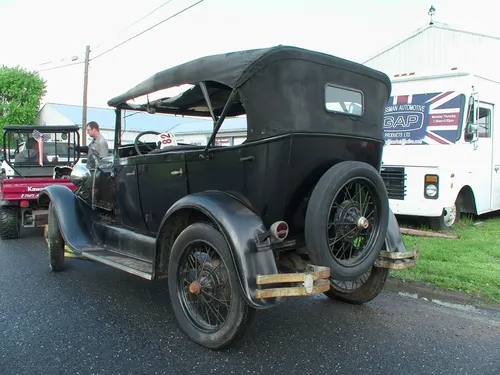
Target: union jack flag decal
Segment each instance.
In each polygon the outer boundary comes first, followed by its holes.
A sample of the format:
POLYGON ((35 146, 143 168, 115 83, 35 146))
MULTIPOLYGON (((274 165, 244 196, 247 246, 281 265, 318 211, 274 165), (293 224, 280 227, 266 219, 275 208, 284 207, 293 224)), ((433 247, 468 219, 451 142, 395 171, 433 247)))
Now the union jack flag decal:
POLYGON ((384 136, 387 144, 452 144, 458 139, 460 127, 463 117, 463 110, 465 103, 465 95, 459 92, 449 91, 445 92, 407 95, 400 95, 391 97, 386 105, 384 117, 384 136))

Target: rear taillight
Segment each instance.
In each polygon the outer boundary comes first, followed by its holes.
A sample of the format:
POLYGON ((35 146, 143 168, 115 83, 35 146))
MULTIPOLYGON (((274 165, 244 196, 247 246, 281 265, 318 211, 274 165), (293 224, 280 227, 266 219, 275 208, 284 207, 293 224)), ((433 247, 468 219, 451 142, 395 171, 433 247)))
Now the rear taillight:
POLYGON ((289 228, 287 223, 283 221, 278 221, 274 223, 273 223, 270 228, 270 232, 273 237, 281 241, 283 241, 287 237, 289 232, 289 228))
POLYGON ((20 202, 20 207, 23 208, 28 208, 29 206, 29 201, 24 200, 20 202))

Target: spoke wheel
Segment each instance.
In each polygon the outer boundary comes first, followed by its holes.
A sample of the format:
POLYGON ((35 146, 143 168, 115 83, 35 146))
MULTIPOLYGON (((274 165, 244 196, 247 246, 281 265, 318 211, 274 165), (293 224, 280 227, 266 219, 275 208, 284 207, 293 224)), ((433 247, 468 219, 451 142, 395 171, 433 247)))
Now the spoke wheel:
POLYGON ((231 306, 231 290, 232 286, 227 267, 216 251, 209 244, 202 242, 194 242, 186 249, 180 262, 180 267, 177 280, 178 284, 178 295, 184 312, 191 322, 201 330, 208 333, 217 331, 227 321, 231 306))
POLYGON ((364 178, 353 178, 342 186, 333 201, 330 207, 330 213, 326 224, 328 228, 327 239, 331 256, 340 264, 346 267, 350 267, 358 265, 369 255, 377 239, 377 235, 380 229, 380 203, 377 198, 377 194, 371 182, 364 178))
POLYGON ((340 163, 330 168, 319 180, 313 191, 307 208, 305 229, 306 243, 312 261, 319 265, 330 267, 332 279, 342 281, 352 281, 358 279, 372 267, 384 243, 387 230, 389 215, 389 207, 386 189, 381 177, 375 169, 366 163, 348 161, 340 163))
POLYGON ((181 327, 192 340, 203 346, 213 349, 220 349, 234 343, 243 336, 245 330, 254 318, 255 310, 247 304, 242 294, 228 245, 220 232, 211 225, 204 223, 197 223, 189 226, 178 236, 172 248, 169 265, 169 291, 175 315, 181 327))

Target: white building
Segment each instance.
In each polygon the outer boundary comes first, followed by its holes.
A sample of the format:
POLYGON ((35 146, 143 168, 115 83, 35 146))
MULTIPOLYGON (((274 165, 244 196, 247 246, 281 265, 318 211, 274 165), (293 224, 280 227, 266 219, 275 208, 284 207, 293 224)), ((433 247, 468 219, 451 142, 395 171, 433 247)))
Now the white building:
MULTIPOLYGON (((212 133, 213 125, 211 118, 198 118, 158 114, 152 115, 145 112, 138 112, 124 111, 122 119, 122 143, 132 143, 140 132, 148 130, 163 132, 169 131, 175 134, 177 142, 205 145, 212 133)), ((37 125, 76 125, 81 126, 82 118, 82 106, 47 103, 38 112, 37 125)), ((246 138, 247 131, 246 126, 246 118, 226 118, 216 138, 216 143, 222 145, 234 145, 242 143, 246 138)), ((87 107, 87 122, 95 121, 99 124, 101 133, 108 141, 109 147, 113 149, 115 118, 114 108, 107 108, 87 107)), ((147 141, 149 136, 145 136, 140 140, 147 141)), ((91 141, 87 138, 86 145, 91 141)), ((80 131, 80 138, 83 132, 80 131)))
POLYGON ((410 35, 397 42, 362 63, 368 66, 386 73, 391 78, 398 74, 424 75, 430 73, 440 74, 455 69, 477 73, 500 80, 500 71, 498 67, 498 62, 494 55, 500 47, 500 38, 493 36, 452 28, 444 24, 434 22, 419 29, 410 35))

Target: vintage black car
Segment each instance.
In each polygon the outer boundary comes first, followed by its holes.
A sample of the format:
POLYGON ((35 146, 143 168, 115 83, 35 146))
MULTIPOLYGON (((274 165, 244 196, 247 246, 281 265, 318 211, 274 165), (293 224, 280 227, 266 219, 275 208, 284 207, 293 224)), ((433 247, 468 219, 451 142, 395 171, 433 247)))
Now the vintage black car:
POLYGON ((168 279, 170 299, 180 326, 192 340, 208 348, 217 349, 227 346, 240 337, 257 310, 276 306, 290 296, 308 296, 319 293, 351 303, 363 303, 372 299, 382 290, 389 269, 401 269, 415 266, 418 250, 406 251, 397 222, 389 207, 386 189, 379 173, 384 143, 382 117, 391 89, 390 81, 385 74, 338 57, 288 46, 277 46, 203 57, 160 72, 107 103, 116 109, 114 155, 73 168, 72 182, 79 187, 73 192, 66 187, 50 186, 41 192, 39 202, 50 201, 47 238, 51 268, 55 271, 63 270, 65 245, 75 253, 147 279, 168 279), (133 145, 122 145, 122 112, 126 111, 212 117, 215 128, 206 146, 182 144, 164 147, 160 145, 170 133, 162 134, 158 143, 139 141, 149 131, 138 135, 133 145), (216 136, 226 117, 246 115, 247 139, 238 146, 215 146, 216 136), (192 86, 178 95, 150 101, 148 95, 184 83, 192 86), (144 96, 148 98, 139 104, 132 100, 144 96))

